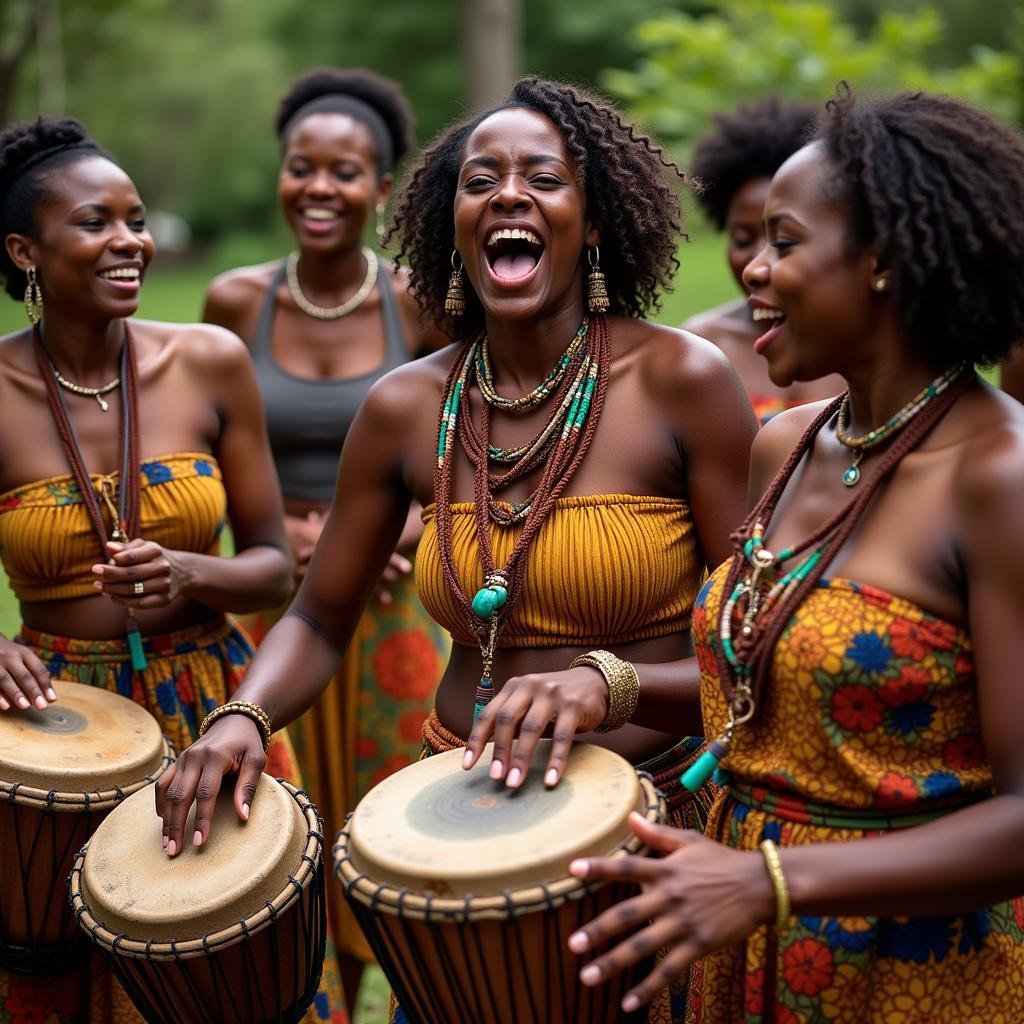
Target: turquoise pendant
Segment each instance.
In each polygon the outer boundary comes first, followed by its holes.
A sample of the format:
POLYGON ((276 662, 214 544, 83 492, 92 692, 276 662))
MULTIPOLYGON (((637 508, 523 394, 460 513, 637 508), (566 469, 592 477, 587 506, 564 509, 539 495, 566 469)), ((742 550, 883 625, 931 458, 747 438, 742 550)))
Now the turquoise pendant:
POLYGON ((127 626, 127 639, 133 671, 143 671, 149 666, 144 649, 142 638, 137 625, 132 620, 127 626))
POLYGON ((716 772, 722 759, 727 755, 729 747, 728 739, 721 737, 712 742, 708 747, 683 775, 680 780, 683 787, 691 793, 696 793, 716 772))
POLYGON ((488 620, 499 610, 504 606, 507 600, 507 591, 504 587, 493 585, 479 589, 472 601, 472 610, 481 619, 488 620))
POLYGON ((861 475, 859 468, 855 465, 851 465, 842 475, 842 480, 845 486, 849 487, 853 487, 859 482, 861 475))

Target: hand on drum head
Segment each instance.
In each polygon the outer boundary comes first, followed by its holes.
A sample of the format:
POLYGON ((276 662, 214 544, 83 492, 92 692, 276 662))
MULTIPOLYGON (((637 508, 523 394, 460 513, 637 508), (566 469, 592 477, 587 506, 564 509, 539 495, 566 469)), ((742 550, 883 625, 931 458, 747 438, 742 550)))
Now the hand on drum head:
POLYGON ((545 771, 545 784, 552 787, 560 780, 575 734, 593 730, 604 721, 608 711, 608 686, 600 672, 588 665, 559 672, 528 675, 509 679, 486 707, 471 731, 463 764, 463 769, 469 769, 477 762, 487 742, 493 737, 494 745, 490 774, 491 779, 505 779, 508 788, 519 788, 525 779, 534 749, 550 723, 554 721, 551 751, 545 771))
POLYGON ((667 944, 672 947, 643 981, 626 994, 621 1005, 624 1012, 633 1012, 683 973, 691 962, 713 951, 741 941, 775 916, 775 892, 760 853, 732 850, 693 831, 685 831, 651 823, 635 813, 630 816, 630 826, 645 844, 663 855, 661 859, 635 856, 575 860, 568 869, 573 876, 590 881, 615 880, 640 885, 642 893, 613 907, 569 937, 569 950, 580 955, 635 929, 640 930, 580 970, 580 981, 591 987, 654 955, 667 944))
POLYGON ((0 637, 0 712, 7 711, 13 706, 26 709, 33 705, 41 710, 57 699, 49 674, 41 661, 28 647, 0 637))
POLYGON ((266 760, 259 729, 251 719, 241 714, 227 714, 211 724, 206 734, 183 752, 175 763, 166 770, 155 785, 156 811, 163 820, 163 841, 167 854, 172 857, 182 850, 185 842, 184 827, 194 800, 196 808, 192 838, 193 845, 201 846, 209 836, 210 824, 219 791, 225 774, 237 773, 234 791, 234 806, 241 820, 248 820, 250 806, 266 760))

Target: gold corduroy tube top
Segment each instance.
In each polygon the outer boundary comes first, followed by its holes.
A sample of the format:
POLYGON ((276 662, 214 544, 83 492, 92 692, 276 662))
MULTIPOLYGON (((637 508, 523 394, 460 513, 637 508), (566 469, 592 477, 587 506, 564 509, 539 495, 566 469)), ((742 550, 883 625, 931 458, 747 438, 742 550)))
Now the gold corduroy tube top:
MULTIPOLYGON (((18 601, 30 602, 76 598, 94 594, 92 566, 103 558, 74 476, 69 474, 36 481, 0 495, 0 556, 18 601)), ((226 514, 226 496, 218 463, 206 453, 178 453, 144 461, 141 465, 141 536, 166 548, 216 554, 226 514)), ((90 474, 98 495, 104 479, 117 488, 118 473, 106 477, 90 474)))
MULTIPOLYGON (((523 590, 499 643, 503 647, 615 645, 689 630, 692 606, 705 571, 688 505, 681 499, 615 494, 560 498, 530 544, 525 558, 523 590)), ((423 510, 425 528, 416 559, 416 582, 424 608, 460 643, 474 647, 476 642, 444 580, 437 538, 434 504, 423 510)), ((453 504, 453 560, 461 588, 471 597, 484 582, 472 503, 453 504)), ((522 527, 506 528, 490 525, 495 564, 504 564, 522 527)))

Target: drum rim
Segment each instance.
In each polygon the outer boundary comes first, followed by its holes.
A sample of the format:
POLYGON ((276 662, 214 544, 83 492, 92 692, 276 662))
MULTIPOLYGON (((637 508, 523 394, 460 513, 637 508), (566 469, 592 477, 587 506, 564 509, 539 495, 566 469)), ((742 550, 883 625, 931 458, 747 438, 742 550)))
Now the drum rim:
POLYGON ((19 783, 0 780, 0 800, 8 803, 46 811, 75 812, 80 813, 110 809, 126 798, 158 780, 175 759, 175 751, 167 738, 161 736, 161 764, 154 773, 128 785, 104 790, 69 792, 32 788, 19 783))
MULTIPOLYGON (((424 895, 412 890, 374 881, 356 869, 349 852, 348 819, 333 847, 335 876, 343 886, 346 896, 376 910, 405 919, 440 922, 445 920, 462 922, 509 918, 547 908, 553 909, 597 891, 608 883, 589 883, 568 875, 548 883, 540 883, 507 890, 500 894, 481 897, 468 896, 459 898, 424 895)), ((650 774, 638 770, 637 774, 645 800, 643 815, 648 822, 656 823, 664 820, 667 808, 665 797, 655 786, 650 774)), ((615 859, 629 855, 642 855, 647 848, 635 833, 630 833, 608 856, 615 859)))
POLYGON ((232 946, 266 928, 300 899, 314 879, 322 861, 323 838, 321 821, 314 805, 305 792, 279 777, 275 781, 283 786, 296 802, 307 823, 307 839, 298 869, 275 899, 264 904, 260 910, 231 926, 198 939, 161 941, 144 940, 112 932, 96 919, 86 902, 81 883, 84 860, 90 843, 85 844, 77 854, 68 880, 69 898, 73 912, 81 928, 88 933, 94 942, 109 953, 150 960, 181 960, 207 955, 232 946))

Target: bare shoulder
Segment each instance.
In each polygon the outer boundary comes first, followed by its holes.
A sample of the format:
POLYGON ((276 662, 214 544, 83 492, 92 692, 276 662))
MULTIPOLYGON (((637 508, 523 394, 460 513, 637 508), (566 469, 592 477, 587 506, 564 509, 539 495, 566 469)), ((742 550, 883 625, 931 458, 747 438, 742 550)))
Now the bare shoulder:
POLYGON ((832 400, 827 399, 786 410, 771 418, 756 434, 751 450, 751 492, 758 495, 764 490, 794 449, 810 426, 832 400))
POLYGON ((720 335, 734 333, 736 319, 747 312, 745 304, 742 299, 730 301, 715 307, 694 314, 681 325, 682 329, 709 339, 717 344, 720 335))
POLYGON ((177 323, 141 320, 133 322, 135 335, 144 340, 145 348, 141 370, 145 370, 145 360, 151 359, 161 363, 179 359, 192 372, 203 378, 249 370, 251 362, 247 348, 238 336, 228 329, 208 323, 177 323))
POLYGON ((215 277, 207 290, 204 305, 204 317, 219 323, 229 324, 250 314, 253 308, 262 301, 280 263, 279 259, 257 265, 234 268, 215 277))
POLYGON ((990 385, 982 383, 962 400, 962 424, 958 424, 957 467, 954 482, 955 501, 966 520, 983 523, 1001 520, 1000 510, 1012 509, 1014 518, 1024 514, 1024 406, 990 385))
POLYGON ((436 415, 444 386, 458 351, 458 345, 449 344, 445 348, 418 359, 403 364, 384 375, 371 387, 362 404, 361 413, 382 426, 406 425, 417 414, 427 409, 432 417, 436 415))

